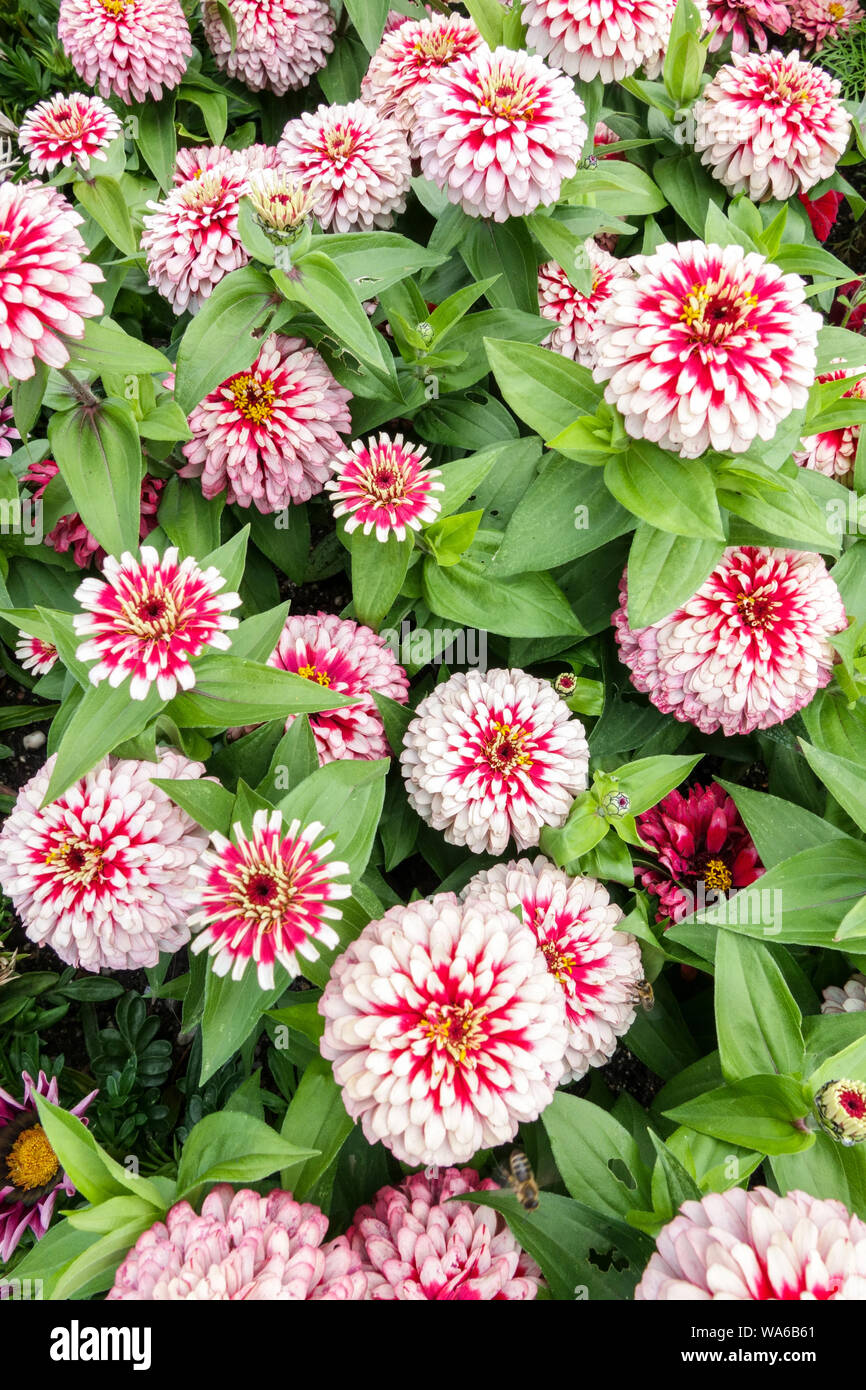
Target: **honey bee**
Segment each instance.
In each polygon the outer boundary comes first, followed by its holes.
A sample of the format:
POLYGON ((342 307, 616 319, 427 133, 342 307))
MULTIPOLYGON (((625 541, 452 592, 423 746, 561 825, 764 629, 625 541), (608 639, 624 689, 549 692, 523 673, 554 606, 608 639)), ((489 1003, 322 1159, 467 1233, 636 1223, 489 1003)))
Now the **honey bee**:
POLYGON ((639 1003, 645 1012, 650 1012, 654 1006, 654 992, 651 984, 645 977, 634 984, 632 995, 632 1002, 639 1003))
POLYGON ((508 1169, 500 1168, 498 1173, 503 1185, 511 1188, 523 1208, 528 1211, 537 1210, 539 1203, 539 1187, 528 1159, 522 1151, 515 1149, 509 1154, 508 1169))

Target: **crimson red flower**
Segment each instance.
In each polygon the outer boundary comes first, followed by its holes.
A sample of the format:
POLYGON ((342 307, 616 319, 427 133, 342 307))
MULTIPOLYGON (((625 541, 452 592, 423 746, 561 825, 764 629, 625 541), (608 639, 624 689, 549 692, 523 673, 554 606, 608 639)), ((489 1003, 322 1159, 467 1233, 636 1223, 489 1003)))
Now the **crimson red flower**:
MULTIPOLYGON (((45 544, 60 554, 71 550, 75 564, 86 569, 93 563, 100 567, 107 554, 75 511, 61 517, 53 528, 44 538, 45 544)), ((157 525, 157 516, 166 480, 146 474, 141 483, 139 537, 142 542, 157 525)), ((50 482, 58 474, 58 466, 52 459, 46 459, 30 465, 22 480, 29 485, 37 484, 32 493, 34 499, 41 498, 50 482)))
POLYGON ((813 231, 818 241, 825 242, 835 224, 844 195, 836 190, 829 190, 813 200, 803 192, 798 193, 799 200, 806 210, 813 231))

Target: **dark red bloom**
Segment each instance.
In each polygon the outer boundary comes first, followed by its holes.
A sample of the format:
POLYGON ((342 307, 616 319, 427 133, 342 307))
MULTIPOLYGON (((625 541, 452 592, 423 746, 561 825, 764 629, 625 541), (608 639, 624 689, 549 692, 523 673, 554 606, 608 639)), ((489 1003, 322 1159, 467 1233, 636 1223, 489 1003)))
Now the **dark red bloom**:
POLYGON ((834 190, 830 190, 814 200, 802 192, 798 193, 799 200, 805 208, 813 231, 817 239, 822 242, 826 241, 837 219, 840 206, 843 200, 843 194, 834 190))
MULTIPOLYGON (((79 514, 75 512, 60 518, 50 533, 45 536, 45 544, 60 553, 71 550, 75 563, 81 568, 88 568, 92 562, 101 565, 106 553, 86 527, 79 514)), ((165 480, 145 474, 141 488, 139 539, 143 541, 157 525, 157 515, 165 480)), ((58 472, 58 465, 50 458, 31 465, 22 478, 27 485, 36 485, 32 494, 33 498, 41 498, 47 487, 58 472)))
MULTIPOLYGON (((842 325, 848 310, 848 305, 843 300, 850 302, 854 300, 858 294, 862 294, 864 282, 860 279, 855 279, 841 286, 837 291, 829 315, 830 323, 834 325, 842 325)), ((866 295, 856 303, 845 326, 852 332, 863 332, 866 328, 866 295)))

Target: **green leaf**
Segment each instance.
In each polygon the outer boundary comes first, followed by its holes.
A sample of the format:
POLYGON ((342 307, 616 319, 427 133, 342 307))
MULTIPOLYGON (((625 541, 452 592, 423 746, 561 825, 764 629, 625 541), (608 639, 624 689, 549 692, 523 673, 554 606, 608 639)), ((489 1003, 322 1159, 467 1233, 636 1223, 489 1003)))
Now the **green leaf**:
POLYGON ((793 1121, 805 1119, 808 1109, 799 1085, 787 1077, 772 1075, 754 1075, 727 1086, 719 1088, 665 1113, 670 1119, 717 1138, 768 1154, 794 1153, 810 1147, 815 1141, 815 1134, 796 1127, 793 1121))
POLYGON ((115 689, 104 682, 97 687, 88 687, 65 728, 43 803, 43 807, 55 800, 118 745, 140 733, 165 704, 154 684, 143 701, 131 700, 127 681, 115 689))
POLYGON ((578 167, 577 173, 562 186, 560 200, 570 203, 588 203, 609 214, 630 218, 662 211, 667 204, 664 194, 648 175, 635 164, 626 161, 602 159, 595 168, 578 167))
MULTIPOLYGON (((278 806, 287 822, 297 818, 303 826, 317 821, 322 823, 329 838, 334 840, 335 847, 331 857, 348 863, 351 879, 360 878, 366 867, 384 799, 387 759, 373 760, 343 760, 332 762, 318 769, 279 801, 278 806)), ((309 972, 305 962, 305 973, 318 984, 309 972)))
POLYGON ((285 1167, 280 1175, 281 1188, 292 1191, 297 1201, 309 1200, 321 1178, 335 1161, 353 1126, 342 1099, 342 1090, 334 1079, 331 1064, 317 1056, 308 1065, 286 1112, 281 1131, 282 1137, 294 1145, 307 1145, 317 1151, 317 1156, 285 1167))
POLYGON ((717 180, 713 179, 701 162, 700 155, 673 155, 655 162, 653 173, 668 202, 687 225, 699 238, 703 239, 708 203, 713 202, 721 208, 725 200, 725 192, 717 180))
POLYGON ((817 503, 797 480, 774 473, 775 484, 772 491, 768 489, 756 489, 756 495, 751 492, 727 490, 722 481, 718 491, 718 500, 721 505, 769 535, 808 546, 829 554, 839 554, 840 538, 832 528, 829 513, 817 503))
POLYGON ((424 535, 436 561, 441 566, 448 567, 459 562, 470 548, 484 514, 483 509, 472 512, 463 512, 453 516, 440 518, 425 529, 424 535))
POLYGON ((502 6, 498 0, 466 0, 465 7, 475 23, 485 42, 492 50, 503 44, 504 15, 502 6))
POLYGON ((602 397, 601 388, 597 387, 587 369, 561 355, 531 344, 485 338, 484 343, 489 363, 505 400, 514 412, 537 433, 547 440, 562 431, 581 414, 594 414, 602 397))
POLYGON ((158 1210, 151 1212, 151 1221, 166 1207, 158 1189, 146 1178, 131 1173, 122 1167, 101 1148, 80 1119, 37 1094, 35 1100, 43 1130, 63 1169, 79 1192, 94 1205, 115 1197, 134 1195, 158 1210))
POLYGON ((181 560, 190 556, 198 558, 216 549, 220 543, 220 521, 225 499, 222 495, 210 500, 205 499, 197 487, 191 486, 175 476, 170 478, 163 491, 158 514, 159 523, 169 539, 178 549, 181 560))
POLYGON ((119 363, 130 376, 172 371, 172 363, 164 354, 146 343, 128 334, 116 323, 107 317, 98 322, 94 319, 86 320, 83 338, 69 342, 70 367, 81 367, 92 373, 117 372, 119 363))
POLYGON ((137 422, 139 436, 149 440, 171 442, 187 442, 192 437, 184 414, 175 401, 166 399, 162 401, 142 419, 137 422))
POLYGON ((839 802, 861 830, 866 831, 866 785, 862 765, 849 759, 815 747, 802 738, 798 742, 811 768, 839 802))
POLYGON ((683 536, 723 542, 725 538, 711 473, 707 465, 698 459, 682 459, 645 440, 633 440, 625 452, 611 457, 605 466, 605 482, 616 499, 642 520, 657 528, 683 536))
POLYGON ((719 540, 702 539, 685 535, 673 535, 643 521, 637 527, 629 554, 628 571, 629 623, 632 628, 649 626, 672 613, 698 590, 713 570, 724 553, 725 543, 719 540))
POLYGON ((566 634, 583 636, 583 629, 563 593, 547 574, 525 574, 495 580, 485 577, 485 567, 470 553, 457 564, 443 569, 430 556, 423 561, 422 586, 424 600, 433 612, 464 625, 512 637, 535 637, 566 634))
POLYGON ((49 437, 54 457, 82 520, 110 556, 120 556, 124 551, 137 552, 139 540, 140 491, 142 470, 141 449, 135 419, 127 403, 107 400, 92 408, 82 406, 54 414, 49 425, 49 437))
POLYGON ((178 1169, 177 1196, 179 1200, 207 1184, 226 1181, 241 1185, 259 1181, 290 1163, 315 1157, 315 1151, 291 1143, 266 1124, 249 1115, 225 1110, 205 1117, 195 1125, 184 1144, 178 1169))
POLYGON ((168 93, 159 102, 149 101, 133 106, 137 123, 136 145, 163 190, 168 191, 172 185, 177 151, 177 139, 174 121, 176 93, 168 93))
POLYGON ((138 249, 138 239, 133 229, 126 197, 119 183, 113 178, 103 175, 97 175, 88 181, 81 180, 74 183, 73 188, 75 197, 89 215, 101 228, 124 255, 134 256, 138 249))
POLYGON ((166 713, 181 728, 207 727, 220 729, 265 722, 294 713, 309 713, 338 708, 354 702, 352 697, 342 696, 304 678, 259 662, 246 661, 229 655, 207 655, 195 661, 196 683, 194 690, 179 693, 167 707, 166 713))
POLYGON ((310 527, 308 511, 306 505, 293 505, 273 514, 263 515, 254 508, 250 509, 251 539, 264 555, 296 584, 303 584, 310 550, 310 527))
MULTIPOLYGON (((204 984, 204 1004, 201 1018, 202 1056, 199 1083, 202 1087, 227 1060, 238 1052, 262 1020, 262 1015, 274 1005, 290 984, 288 973, 279 965, 275 966, 275 987, 266 991, 260 987, 253 961, 249 965, 240 980, 214 974, 209 955, 201 958, 207 962, 204 984)), ((191 960, 195 963, 197 938, 193 940, 191 960)))
POLYGON ((54 1285, 52 1297, 58 1301, 70 1299, 88 1289, 91 1293, 108 1289, 113 1282, 116 1269, 125 1255, 136 1242, 139 1236, 154 1223, 155 1214, 152 1207, 149 1215, 141 1214, 125 1222, 91 1244, 74 1260, 67 1266, 54 1285))
POLYGON ((32 376, 24 381, 13 381, 12 386, 12 399, 14 423, 22 438, 26 439, 38 419, 48 379, 49 367, 44 363, 34 358, 34 371, 32 376))
POLYGON ((368 53, 373 54, 379 46, 389 9, 389 0, 345 0, 345 5, 352 22, 368 53))
POLYGON ((715 957, 715 1016, 723 1072, 727 1080, 735 1081, 760 1073, 794 1074, 802 1068, 804 1050, 800 1011, 776 962, 765 946, 749 938, 723 929, 718 934, 715 957))
POLYGON ((373 329, 356 290, 335 262, 322 252, 310 252, 299 258, 291 277, 277 268, 272 271, 272 280, 287 301, 302 304, 313 312, 336 336, 341 344, 353 354, 387 385, 394 386, 396 382, 394 362, 382 336, 373 329))
POLYGON ((833 841, 846 838, 843 831, 794 803, 719 779, 724 789, 733 799, 756 845, 762 864, 769 869, 802 850, 829 844, 833 841))
POLYGON ((51 1300, 58 1280, 75 1259, 97 1240, 94 1233, 74 1229, 66 1219, 56 1220, 48 1231, 15 1265, 14 1277, 22 1281, 39 1280, 42 1285, 42 1299, 51 1300))
POLYGON ((189 778, 178 779, 152 778, 151 783, 166 793, 174 803, 180 807, 207 831, 216 831, 227 836, 230 828, 234 796, 217 782, 189 778))
POLYGON ((702 754, 680 756, 676 755, 660 755, 634 761, 619 767, 610 775, 619 779, 620 788, 627 793, 630 803, 629 811, 631 816, 636 816, 656 805, 670 791, 685 781, 700 760, 702 754))
POLYGON ((802 1153, 771 1156, 769 1161, 774 1180, 781 1192, 800 1190, 819 1198, 840 1201, 850 1210, 866 1221, 866 1146, 861 1144, 846 1148, 824 1132, 818 1132, 815 1144, 802 1153))
POLYGON ((276 300, 273 283, 264 272, 251 265, 230 273, 218 284, 186 329, 178 350, 175 389, 175 397, 182 410, 188 414, 210 391, 233 374, 249 367, 257 356, 261 343, 255 335, 265 322, 276 300))
POLYGON ((607 1112, 598 1106, 559 1090, 543 1113, 542 1122, 547 1133, 559 1173, 570 1195, 608 1216, 625 1218, 630 1210, 651 1201, 648 1174, 640 1156, 638 1146, 628 1131, 607 1112), (614 1170, 615 1162, 619 1171, 625 1168, 632 1181, 628 1185, 614 1170))
POLYGON ((550 569, 601 547, 632 529, 635 524, 634 516, 622 507, 610 493, 599 470, 583 466, 554 454, 521 498, 507 526, 500 547, 487 570, 489 576, 499 578, 518 573, 550 569))
POLYGON ((537 259, 530 234, 522 219, 512 218, 500 223, 479 218, 473 219, 467 233, 458 248, 473 277, 478 281, 487 281, 486 297, 493 308, 511 308, 530 313, 538 313, 537 259))
POLYGON ((376 631, 397 597, 404 581, 414 546, 412 534, 408 533, 403 541, 399 541, 393 533, 389 534, 384 542, 379 540, 374 530, 368 535, 364 535, 362 527, 358 527, 349 538, 351 555, 352 595, 356 619, 376 631))
POLYGON ((408 238, 393 232, 373 231, 374 232, 330 233, 311 236, 310 251, 323 251, 345 276, 361 299, 373 298, 417 271, 431 268, 441 263, 446 258, 434 250, 423 247, 408 238))

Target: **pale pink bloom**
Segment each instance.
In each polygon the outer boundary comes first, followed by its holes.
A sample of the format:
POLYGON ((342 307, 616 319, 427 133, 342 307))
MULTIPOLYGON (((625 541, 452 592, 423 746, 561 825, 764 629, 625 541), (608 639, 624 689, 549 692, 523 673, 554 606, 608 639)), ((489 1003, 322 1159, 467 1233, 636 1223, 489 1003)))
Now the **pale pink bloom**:
POLYGON ((473 20, 457 13, 448 15, 438 14, 422 20, 410 20, 391 31, 386 31, 379 48, 373 56, 361 86, 362 99, 375 107, 380 115, 394 118, 403 130, 409 131, 414 123, 416 99, 423 93, 428 81, 459 58, 481 47, 483 40, 473 20))
POLYGON ((0 458, 9 458, 13 453, 12 440, 20 440, 21 436, 14 424, 14 407, 10 404, 0 404, 0 458))
POLYGON ((866 975, 856 971, 844 986, 828 986, 823 991, 822 1014, 839 1014, 866 1011, 866 975))
POLYGON ((484 904, 464 905, 451 893, 389 909, 381 920, 370 922, 335 963, 318 1007, 326 1022, 319 1050, 332 1064, 348 1113, 359 1122, 369 1143, 383 1142, 402 1163, 444 1165, 467 1162, 478 1150, 509 1142, 522 1124, 536 1118, 550 1102, 562 1073, 566 1036, 562 995, 536 947, 534 936, 511 912, 484 904))
POLYGON ((483 46, 438 72, 418 96, 412 136, 413 150, 420 157, 422 173, 470 216, 490 217, 499 222, 557 202, 563 181, 574 175, 587 134, 583 105, 570 79, 535 56, 501 47, 492 52, 483 46))
POLYGON ((36 183, 0 181, 0 387, 34 376, 35 359, 60 369, 70 358, 64 338, 79 339, 85 334, 85 319, 105 314, 103 302, 93 293, 93 285, 104 280, 103 271, 84 260, 88 250, 77 228, 83 220, 56 188, 36 183))
POLYGON ((357 100, 347 105, 322 105, 314 112, 305 112, 286 124, 277 149, 286 172, 315 193, 315 214, 324 229, 342 232, 390 227, 394 213, 404 211, 411 178, 410 156, 406 138, 394 121, 380 117, 374 109, 357 100))
POLYGON ((314 213, 315 192, 313 188, 303 186, 279 166, 250 170, 248 177, 250 203, 259 221, 266 230, 277 234, 272 240, 285 244, 294 241, 314 213))
POLYGON ((721 66, 695 106, 695 149, 714 176, 733 194, 744 192, 756 203, 772 198, 783 201, 831 176, 846 148, 852 121, 840 98, 840 83, 825 71, 799 59, 797 51, 784 55, 775 49, 768 54, 732 55, 731 63, 721 66))
POLYGON ((420 701, 406 734, 400 760, 410 804, 424 820, 443 833, 449 844, 466 845, 474 853, 502 854, 512 836, 520 850, 537 845, 543 827, 563 825, 575 795, 586 789, 589 757, 584 727, 549 683, 519 670, 495 669, 482 674, 478 671, 458 672, 420 701))
MULTIPOLYGON (((106 556, 106 552, 85 525, 78 513, 74 512, 61 517, 44 539, 45 544, 59 553, 71 552, 76 565, 85 569, 92 564, 101 565, 106 556)), ((143 541, 157 525, 157 516, 166 480, 146 474, 141 483, 139 537, 143 541)), ((32 487, 31 495, 35 499, 42 498, 49 484, 58 472, 58 465, 50 458, 30 465, 21 480, 32 487)))
MULTIPOLYGON (((854 468, 861 428, 857 423, 844 427, 805 437, 801 441, 803 448, 793 454, 794 461, 799 465, 819 472, 853 487, 854 468)), ((866 378, 857 381, 840 399, 854 398, 866 401, 866 378)), ((817 379, 821 383, 844 378, 846 374, 843 370, 821 374, 817 379)))
POLYGON ((89 169, 91 161, 106 161, 106 148, 121 131, 121 124, 115 113, 98 97, 74 93, 67 95, 61 93, 39 103, 28 111, 18 131, 18 143, 29 159, 30 166, 34 173, 51 173, 62 165, 68 167, 74 164, 85 170, 89 169))
POLYGON ((141 1235, 118 1269, 106 1301, 228 1301, 235 1300, 268 1301, 364 1300, 367 1279, 345 1236, 324 1242, 329 1220, 316 1205, 296 1202, 290 1192, 276 1189, 264 1196, 246 1188, 236 1191, 228 1184, 218 1184, 205 1199, 199 1216, 186 1200, 172 1205, 163 1221, 157 1221, 141 1235))
POLYGON ((205 0, 202 10, 204 32, 218 67, 253 91, 267 89, 282 97, 288 90, 306 86, 314 74, 324 67, 333 48, 334 17, 326 0, 225 0, 226 7, 234 19, 237 33, 234 46, 214 0, 205 0))
POLYGON ((325 483, 325 490, 331 493, 335 518, 346 517, 345 530, 350 534, 361 525, 366 536, 374 530, 379 541, 386 542, 391 533, 400 541, 405 539, 408 528, 416 531, 435 520, 442 507, 435 493, 444 490, 439 471, 430 467, 430 459, 424 447, 405 440, 400 433, 392 437, 382 431, 378 439, 358 440, 331 459, 331 468, 336 477, 325 483))
POLYGON ((160 748, 158 762, 105 758, 52 803, 40 810, 55 762, 53 754, 39 772, 23 786, 0 834, 0 884, 11 899, 30 941, 52 948, 64 963, 91 971, 140 969, 157 965, 160 952, 175 953, 190 939, 187 918, 199 896, 189 872, 207 845, 207 834, 161 790, 152 785, 151 778, 198 779, 204 775, 204 766, 171 749, 160 748))
POLYGON ((538 289, 541 315, 557 325, 541 344, 589 368, 595 367, 598 357, 595 338, 596 325, 604 316, 614 282, 620 277, 632 277, 634 273, 629 260, 617 260, 590 238, 583 245, 592 270, 591 291, 587 296, 574 288, 562 267, 552 260, 542 264, 538 273, 538 289))
POLYGON ((661 245, 650 255, 629 258, 636 278, 619 277, 612 283, 603 318, 596 323, 597 362, 595 381, 606 381, 605 399, 618 408, 629 436, 651 440, 690 459, 711 450, 739 453, 747 450, 755 439, 771 440, 780 421, 806 403, 815 374, 817 335, 823 321, 806 303, 806 284, 798 275, 784 274, 763 256, 734 244, 721 247, 696 241, 661 245))
POLYGON ((21 664, 24 670, 30 671, 35 675, 40 677, 51 671, 57 661, 58 655, 56 647, 48 641, 19 632, 19 639, 16 644, 15 651, 16 658, 21 664))
POLYGON ((178 314, 188 309, 195 313, 225 275, 248 263, 249 257, 242 244, 238 227, 240 198, 248 192, 245 170, 232 161, 211 168, 173 188, 161 201, 148 201, 151 212, 143 218, 141 246, 147 257, 148 280, 169 302, 178 314))
POLYGON ((580 1079, 592 1067, 604 1065, 613 1055, 619 1038, 627 1032, 635 1018, 636 986, 644 974, 639 945, 633 936, 617 928, 624 915, 601 884, 590 877, 570 877, 540 855, 533 863, 523 859, 483 870, 471 879, 462 896, 469 906, 482 900, 499 910, 520 909, 523 923, 530 928, 548 970, 561 988, 565 1003, 567 1030, 564 1083, 580 1079))
POLYGON ((768 32, 781 36, 787 31, 791 23, 789 6, 776 0, 706 0, 709 14, 706 28, 715 30, 709 45, 709 51, 714 52, 720 49, 729 34, 731 38, 732 53, 746 54, 754 47, 761 53, 766 52, 768 44, 768 32))
POLYGON ((159 99, 180 83, 192 53, 190 29, 179 0, 60 0, 58 36, 75 70, 88 86, 97 87, 102 97, 116 96, 127 104, 159 99))
POLYGON ((721 728, 726 735, 746 734, 783 722, 808 703, 831 679, 835 653, 827 638, 845 629, 848 620, 839 592, 820 555, 777 548, 746 546, 728 548, 712 573, 692 598, 669 616, 648 627, 633 630, 628 626, 626 576, 620 586, 621 605, 612 617, 622 662, 630 669, 632 683, 661 710, 710 734, 721 728))
POLYGON ((866 1225, 837 1201, 794 1190, 780 1196, 760 1186, 749 1191, 739 1188, 683 1203, 677 1215, 658 1233, 655 1251, 634 1294, 637 1301, 684 1300, 768 1301, 817 1300, 863 1301, 866 1297, 866 1225))
POLYGON ((261 990, 274 989, 274 966, 279 963, 293 979, 302 972, 298 959, 317 960, 320 947, 335 948, 340 940, 331 923, 341 920, 342 911, 332 903, 351 894, 350 884, 333 881, 349 873, 348 864, 330 858, 335 842, 323 838, 323 825, 315 821, 303 827, 297 818, 284 828, 281 811, 260 809, 254 814, 250 836, 238 822, 233 827, 234 843, 215 831, 211 836, 211 846, 191 871, 201 884, 196 891, 200 907, 188 920, 197 934, 190 949, 195 953, 208 949, 215 975, 240 980, 253 960, 261 990))
POLYGON ((542 1273, 520 1246, 500 1214, 488 1207, 450 1201, 453 1196, 497 1189, 489 1178, 481 1181, 473 1168, 449 1168, 407 1176, 398 1187, 384 1187, 377 1192, 371 1205, 358 1208, 347 1236, 368 1278, 368 1297, 375 1301, 521 1301, 535 1299, 542 1273))
POLYGON ((173 185, 184 184, 187 180, 200 178, 202 174, 219 166, 230 165, 234 171, 247 174, 255 170, 260 170, 278 166, 278 156, 276 147, 257 143, 236 151, 224 146, 198 146, 181 148, 177 153, 173 178, 173 185))
POLYGON ((255 361, 247 371, 236 373, 208 394, 188 417, 193 438, 182 449, 189 462, 180 472, 183 477, 201 477, 203 494, 208 499, 225 492, 227 501, 248 509, 252 503, 262 514, 277 512, 294 503, 303 503, 322 490, 332 458, 343 446, 338 431, 347 432, 352 428, 348 405, 352 393, 338 384, 320 355, 301 338, 289 338, 275 333, 265 340, 255 361))
POLYGON ((228 612, 241 604, 238 593, 219 593, 227 581, 214 566, 203 571, 191 556, 178 563, 178 550, 170 546, 161 558, 153 547, 142 546, 140 562, 127 552, 118 560, 110 555, 103 563, 103 578, 88 577, 74 593, 84 612, 73 617, 76 635, 86 639, 77 649, 77 660, 98 662, 88 673, 93 686, 106 679, 113 688, 130 679, 130 699, 144 700, 155 682, 162 699, 171 700, 179 689, 190 690, 195 684, 195 671, 189 662, 207 649, 226 650, 232 645, 226 631, 238 627, 238 619, 228 612))
POLYGON ((521 11, 527 27, 526 43, 547 61, 571 75, 589 82, 599 74, 605 83, 619 81, 637 71, 646 59, 657 55, 669 36, 673 6, 666 0, 614 0, 602 6, 593 0, 526 0, 521 11))
POLYGON ((794 0, 791 10, 791 24, 806 40, 805 49, 811 52, 819 52, 826 40, 834 40, 864 18, 864 13, 857 0, 794 0))

